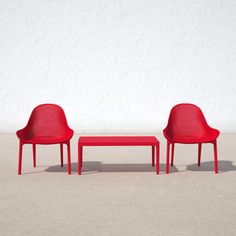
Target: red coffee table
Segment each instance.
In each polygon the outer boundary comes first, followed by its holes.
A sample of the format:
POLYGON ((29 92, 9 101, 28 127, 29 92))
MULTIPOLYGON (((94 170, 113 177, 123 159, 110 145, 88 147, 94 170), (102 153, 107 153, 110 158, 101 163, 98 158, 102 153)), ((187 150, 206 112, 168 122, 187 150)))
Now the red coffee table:
POLYGON ((151 146, 152 148, 152 166, 154 166, 154 162, 155 148, 156 150, 156 174, 159 174, 159 157, 160 147, 158 139, 154 136, 83 136, 79 138, 78 143, 78 174, 81 175, 81 169, 83 160, 82 159, 83 151, 83 147, 86 146, 151 146))

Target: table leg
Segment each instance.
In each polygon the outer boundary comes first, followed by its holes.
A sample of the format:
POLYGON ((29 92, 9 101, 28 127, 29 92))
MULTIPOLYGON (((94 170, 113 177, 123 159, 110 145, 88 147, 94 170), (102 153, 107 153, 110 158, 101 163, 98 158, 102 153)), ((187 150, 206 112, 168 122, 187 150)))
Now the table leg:
POLYGON ((81 162, 81 167, 83 167, 83 146, 81 146, 81 161, 80 164, 81 162))
POLYGON ((159 172, 159 163, 160 151, 160 147, 159 142, 156 146, 156 173, 158 176, 159 172))
POLYGON ((154 160, 155 156, 155 146, 152 146, 152 166, 156 165, 155 164, 155 158, 154 160))
POLYGON ((82 159, 82 146, 78 145, 78 175, 81 175, 82 159))

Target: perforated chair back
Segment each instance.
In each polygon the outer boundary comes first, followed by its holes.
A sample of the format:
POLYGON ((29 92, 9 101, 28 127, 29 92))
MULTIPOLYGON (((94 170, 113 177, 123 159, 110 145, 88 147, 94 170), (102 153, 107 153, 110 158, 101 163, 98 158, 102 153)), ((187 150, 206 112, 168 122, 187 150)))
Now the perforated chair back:
POLYGON ((179 104, 175 106, 171 110, 167 126, 165 129, 166 133, 169 137, 175 139, 173 138, 177 137, 181 138, 183 142, 190 139, 192 137, 200 137, 204 136, 207 131, 209 127, 203 114, 200 108, 195 105, 191 104, 179 104))
POLYGON ((66 134, 69 128, 67 122, 65 114, 63 110, 60 106, 53 104, 43 104, 38 106, 37 106, 32 112, 27 125, 26 128, 30 132, 32 136, 48 136, 48 137, 52 136, 63 135, 62 136, 66 134))

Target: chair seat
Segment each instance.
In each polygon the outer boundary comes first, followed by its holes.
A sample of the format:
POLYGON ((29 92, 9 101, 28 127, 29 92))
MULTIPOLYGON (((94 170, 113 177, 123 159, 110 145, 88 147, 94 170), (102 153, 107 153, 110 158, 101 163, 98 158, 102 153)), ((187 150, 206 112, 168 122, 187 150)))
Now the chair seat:
POLYGON ((215 129, 211 129, 210 131, 201 136, 193 135, 174 135, 171 137, 169 136, 165 130, 164 130, 163 134, 164 133, 165 138, 172 142, 179 143, 191 144, 198 143, 207 143, 212 142, 215 140, 216 140, 220 133, 219 131, 215 129))
POLYGON ((25 137, 20 134, 17 134, 18 138, 23 142, 25 143, 36 144, 54 144, 63 143, 69 140, 70 140, 73 135, 73 132, 71 131, 64 135, 45 136, 41 136, 25 137))

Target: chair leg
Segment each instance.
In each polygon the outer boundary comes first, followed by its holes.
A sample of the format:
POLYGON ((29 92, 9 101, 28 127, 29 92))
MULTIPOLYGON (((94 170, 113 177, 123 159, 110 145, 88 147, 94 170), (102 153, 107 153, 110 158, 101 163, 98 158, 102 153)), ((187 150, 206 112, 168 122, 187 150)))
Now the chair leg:
POLYGON ((20 141, 19 144, 19 152, 18 167, 18 175, 21 175, 22 163, 22 153, 23 145, 20 141))
POLYGON ((36 167, 36 144, 32 144, 33 150, 33 167, 36 167))
POLYGON ((201 160, 201 155, 202 145, 200 142, 198 145, 198 166, 200 166, 201 160))
POLYGON ((173 166, 174 162, 174 155, 175 143, 172 143, 171 154, 171 166, 173 166))
POLYGON ((67 145, 67 149, 68 163, 68 173, 70 176, 71 172, 71 163, 70 150, 70 141, 68 141, 67 145))
POLYGON ((166 174, 170 173, 169 172, 169 159, 170 145, 169 141, 167 141, 167 145, 166 156, 166 174))
POLYGON ((214 168, 216 175, 218 172, 218 164, 217 149, 217 141, 215 140, 213 144, 214 146, 214 168))
POLYGON ((65 166, 64 165, 63 160, 63 143, 60 143, 60 153, 61 163, 61 167, 65 166))
POLYGON ((152 146, 152 164, 153 168, 155 164, 155 158, 154 160, 155 156, 155 146, 152 146))

